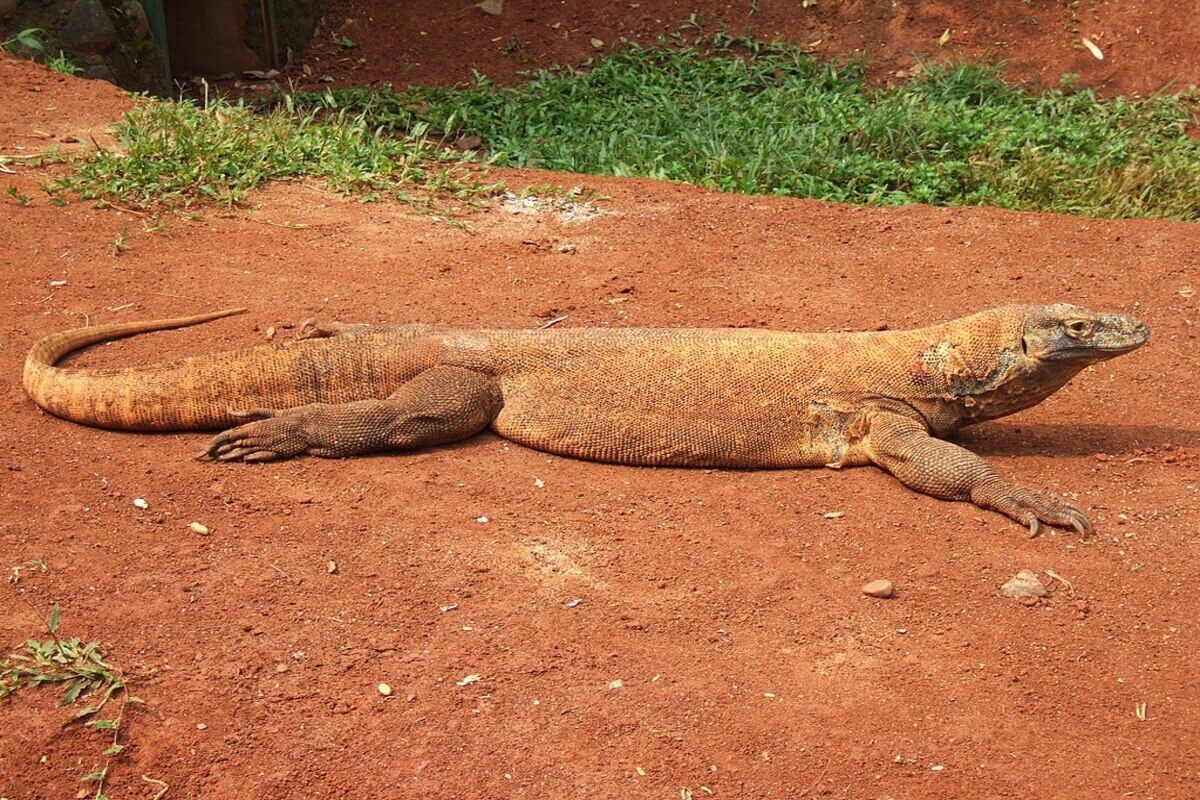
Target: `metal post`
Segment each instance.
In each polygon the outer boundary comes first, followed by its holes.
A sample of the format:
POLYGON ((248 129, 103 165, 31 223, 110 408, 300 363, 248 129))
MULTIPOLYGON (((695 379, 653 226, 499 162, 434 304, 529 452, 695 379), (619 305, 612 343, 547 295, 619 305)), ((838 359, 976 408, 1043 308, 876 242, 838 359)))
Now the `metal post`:
POLYGON ((161 51, 164 73, 168 89, 172 86, 173 75, 171 70, 163 0, 141 0, 147 16, 151 32, 161 51))

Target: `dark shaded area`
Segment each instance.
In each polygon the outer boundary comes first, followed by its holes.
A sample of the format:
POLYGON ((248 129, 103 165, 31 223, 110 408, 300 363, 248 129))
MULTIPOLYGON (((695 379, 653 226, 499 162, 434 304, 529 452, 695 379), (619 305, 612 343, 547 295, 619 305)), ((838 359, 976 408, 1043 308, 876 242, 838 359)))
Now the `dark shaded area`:
POLYGON ((1099 453, 1114 455, 1114 460, 1121 462, 1135 450, 1193 447, 1200 444, 1200 430, 1151 425, 1116 425, 1083 423, 1075 425, 1043 424, 1023 424, 1013 421, 993 423, 966 429, 955 438, 957 442, 984 456, 1085 456, 1099 453))
POLYGON ((212 0, 199 4, 187 0, 163 0, 174 73, 178 76, 196 75, 215 76, 255 69, 264 70, 286 66, 290 53, 299 52, 306 47, 314 29, 316 18, 316 0, 212 0))

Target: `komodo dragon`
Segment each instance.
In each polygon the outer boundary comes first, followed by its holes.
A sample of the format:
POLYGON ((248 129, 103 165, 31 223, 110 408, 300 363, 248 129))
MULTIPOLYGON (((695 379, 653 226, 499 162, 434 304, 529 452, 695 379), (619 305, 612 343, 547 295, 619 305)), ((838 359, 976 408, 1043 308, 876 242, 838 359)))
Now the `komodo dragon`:
POLYGON ((1055 392, 1086 366, 1134 350, 1149 339, 1148 326, 1129 317, 1057 304, 1003 307, 916 330, 857 333, 800 333, 742 329, 625 329, 443 330, 422 326, 381 326, 305 322, 297 341, 125 369, 62 369, 54 363, 75 349, 137 333, 183 327, 243 312, 235 309, 183 318, 82 328, 49 336, 34 345, 25 365, 24 387, 40 408, 71 421, 113 429, 162 431, 231 428, 213 438, 202 457, 255 463, 307 454, 332 457, 432 446, 463 439, 487 429, 522 445, 561 455, 620 464, 752 468, 879 465, 912 489, 940 498, 967 502, 1005 514, 1037 534, 1041 523, 1089 532, 1092 524, 1081 510, 1068 502, 1039 495, 1006 481, 984 459, 942 438, 965 426, 1027 409, 1055 392))

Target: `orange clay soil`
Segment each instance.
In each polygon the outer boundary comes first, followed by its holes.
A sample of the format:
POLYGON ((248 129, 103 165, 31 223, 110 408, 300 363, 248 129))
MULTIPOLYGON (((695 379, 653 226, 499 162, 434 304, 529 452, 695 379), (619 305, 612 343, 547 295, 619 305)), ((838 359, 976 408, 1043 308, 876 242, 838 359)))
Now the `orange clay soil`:
MULTIPOLYGON (((153 798, 162 779, 176 798, 706 798, 1194 797, 1200 774, 1198 455, 1197 275, 1200 225, 1152 221, 1119 222, 963 208, 858 208, 815 202, 728 195, 648 180, 583 179, 610 198, 601 217, 579 223, 494 209, 474 215, 469 233, 389 203, 363 204, 305 184, 273 184, 232 214, 213 209, 146 234, 147 218, 78 202, 56 209, 34 186, 46 173, 22 168, 0 180, 35 198, 27 208, 0 194, 0 566, 44 556, 48 569, 0 586, 0 644, 6 650, 42 633, 38 612, 62 605, 62 634, 101 640, 147 703, 128 712, 125 754, 113 764, 109 798, 153 798), (39 336, 73 326, 250 305, 253 313, 195 329, 144 336, 84 353, 76 364, 129 365, 264 342, 267 331, 315 314, 347 320, 528 327, 565 315, 562 325, 749 326, 812 330, 914 326, 1006 302, 1052 300, 1139 312, 1155 330, 1148 348, 1092 369, 1039 408, 965 432, 961 440, 1028 486, 1069 493, 1099 525, 1091 540, 1054 530, 1035 540, 1000 516, 914 494, 878 470, 739 471, 626 468, 551 457, 487 436, 437 450, 333 462, 310 458, 253 467, 192 461, 206 436, 105 433, 47 417, 28 402, 19 383, 24 353, 39 336), (1051 595, 1029 606, 1000 595, 997 587, 1023 568, 1038 570, 1051 595), (859 587, 881 577, 897 584, 895 600, 866 599, 859 587), (106 246, 121 234, 129 248, 117 256, 106 246)), ((15 800, 74 797, 106 744, 102 732, 62 725, 59 691, 49 687, 0 701, 0 795, 15 800)), ((3 124, 20 133, 37 108, 23 85, 0 83, 3 124)), ((89 98, 92 83, 46 81, 86 99, 87 113, 119 114, 122 101, 89 98)), ((507 172, 509 183, 580 183, 576 176, 507 172)), ((78 121, 35 118, 55 136, 78 121)))
MULTIPOLYGON (((1200 0, 1031 0, 933 0, 821 0, 805 9, 800 0, 600 0, 552 3, 535 0, 505 0, 501 16, 487 15, 466 1, 451 5, 441 0, 329 0, 324 6, 322 23, 304 61, 311 71, 310 82, 326 74, 342 85, 374 82, 434 84, 469 80, 473 69, 505 83, 515 82, 520 71, 560 64, 578 64, 624 38, 644 44, 675 31, 692 13, 707 23, 722 21, 734 32, 752 31, 764 39, 781 39, 805 45, 819 58, 867 57, 877 80, 895 80, 895 71, 911 69, 916 60, 985 59, 1004 62, 1007 76, 1043 86, 1057 84, 1064 73, 1078 73, 1082 84, 1100 88, 1105 94, 1180 91, 1200 81, 1200 49, 1197 31, 1200 0), (1085 36, 1099 47, 1105 59, 1097 60, 1080 41, 1085 36), (351 50, 340 45, 343 36, 359 45, 351 50), (938 44, 947 29, 950 39, 938 44)), ((288 74, 301 81, 304 77, 298 65, 288 74)))

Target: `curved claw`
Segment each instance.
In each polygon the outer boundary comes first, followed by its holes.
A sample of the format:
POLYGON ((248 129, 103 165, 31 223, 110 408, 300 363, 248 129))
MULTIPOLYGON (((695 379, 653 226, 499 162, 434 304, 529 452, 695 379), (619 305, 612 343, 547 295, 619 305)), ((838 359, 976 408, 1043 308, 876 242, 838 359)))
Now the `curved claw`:
POLYGON ((991 506, 1028 528, 1029 537, 1034 538, 1040 535, 1045 525, 1073 529, 1082 536, 1087 536, 1093 529, 1093 525, 1084 512, 1071 503, 1062 499, 1041 495, 1015 487, 1010 487, 1009 493, 991 506))

